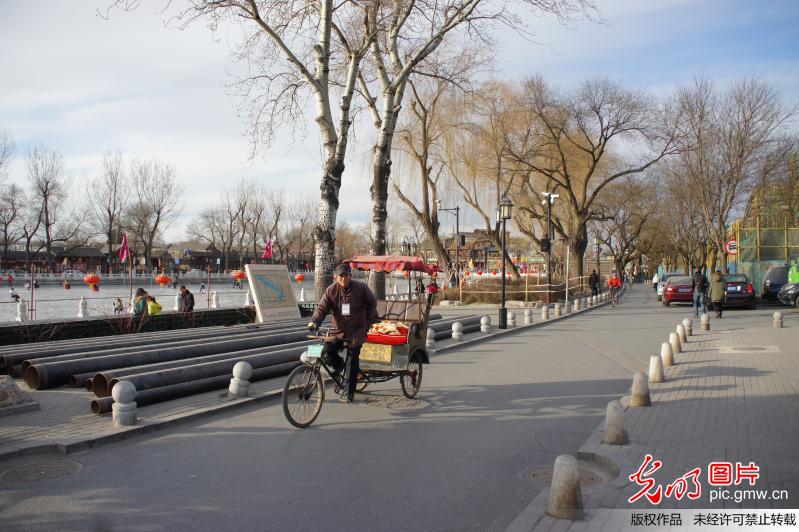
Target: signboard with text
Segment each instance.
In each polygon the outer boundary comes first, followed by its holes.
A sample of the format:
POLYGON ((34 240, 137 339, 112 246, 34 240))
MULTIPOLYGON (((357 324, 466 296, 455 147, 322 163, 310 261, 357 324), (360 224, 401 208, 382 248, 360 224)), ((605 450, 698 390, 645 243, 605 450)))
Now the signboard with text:
POLYGON ((291 281, 287 267, 282 265, 246 264, 245 269, 249 283, 249 287, 255 303, 258 321, 262 322, 301 317, 298 305, 295 298, 291 281))

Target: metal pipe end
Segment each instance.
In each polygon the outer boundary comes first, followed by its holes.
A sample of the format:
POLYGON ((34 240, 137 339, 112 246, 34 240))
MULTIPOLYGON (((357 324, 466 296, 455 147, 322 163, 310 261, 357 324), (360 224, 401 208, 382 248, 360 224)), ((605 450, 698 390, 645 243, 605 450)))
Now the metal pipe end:
POLYGON ((93 391, 93 380, 94 379, 90 378, 85 381, 85 389, 90 392, 93 391))
POLYGON ((94 414, 98 414, 98 415, 107 413, 111 411, 113 402, 110 398, 99 398, 101 399, 96 399, 91 402, 91 410, 94 414))
POLYGON ((22 374, 24 380, 28 386, 32 389, 38 390, 43 388, 43 375, 41 375, 39 370, 40 368, 34 365, 30 365, 22 374))
POLYGON ((106 397, 109 395, 107 381, 104 375, 98 372, 92 380, 92 392, 99 398, 106 397))

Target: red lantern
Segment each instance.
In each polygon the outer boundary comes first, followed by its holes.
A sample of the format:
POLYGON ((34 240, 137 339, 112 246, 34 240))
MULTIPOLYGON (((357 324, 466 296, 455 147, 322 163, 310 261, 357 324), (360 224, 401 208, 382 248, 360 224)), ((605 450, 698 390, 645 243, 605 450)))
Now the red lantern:
POLYGON ((482 276, 483 275, 483 271, 482 270, 478 270, 477 273, 478 276, 482 276))
POLYGON ((301 283, 304 281, 305 277, 302 273, 297 273, 295 276, 295 280, 297 283, 301 283))
POLYGON ((100 282, 100 276, 94 273, 90 273, 85 275, 83 279, 85 283, 89 286, 91 290, 96 291, 98 286, 100 282))
POLYGON ((158 275, 155 278, 156 283, 162 288, 170 282, 170 278, 169 277, 162 273, 158 275))
POLYGON ((240 270, 234 270, 236 271, 232 272, 232 277, 238 281, 242 281, 246 276, 245 272, 244 272, 240 270))

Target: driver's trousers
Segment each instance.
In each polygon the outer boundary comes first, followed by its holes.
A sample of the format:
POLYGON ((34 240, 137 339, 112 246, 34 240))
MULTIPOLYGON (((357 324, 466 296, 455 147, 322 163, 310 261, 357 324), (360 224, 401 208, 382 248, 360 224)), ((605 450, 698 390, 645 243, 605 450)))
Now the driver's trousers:
MULTIPOLYGON (((344 367, 344 379, 347 390, 347 395, 351 397, 355 394, 357 383, 357 375, 359 371, 359 355, 363 344, 356 347, 348 346, 347 351, 346 359, 344 367)), ((323 349, 324 353, 332 360, 336 360, 335 364, 339 367, 341 360, 338 354, 344 344, 341 340, 331 342, 325 342, 323 349)))

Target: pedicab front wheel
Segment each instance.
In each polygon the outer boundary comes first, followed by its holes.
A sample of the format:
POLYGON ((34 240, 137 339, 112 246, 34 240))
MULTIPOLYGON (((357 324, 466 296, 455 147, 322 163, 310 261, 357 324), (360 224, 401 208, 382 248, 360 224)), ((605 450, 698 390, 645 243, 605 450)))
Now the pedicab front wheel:
POLYGON ((318 368, 308 364, 304 364, 294 369, 289 375, 284 386, 282 399, 284 415, 293 426, 300 428, 305 428, 311 425, 321 410, 324 399, 324 384, 318 368))

